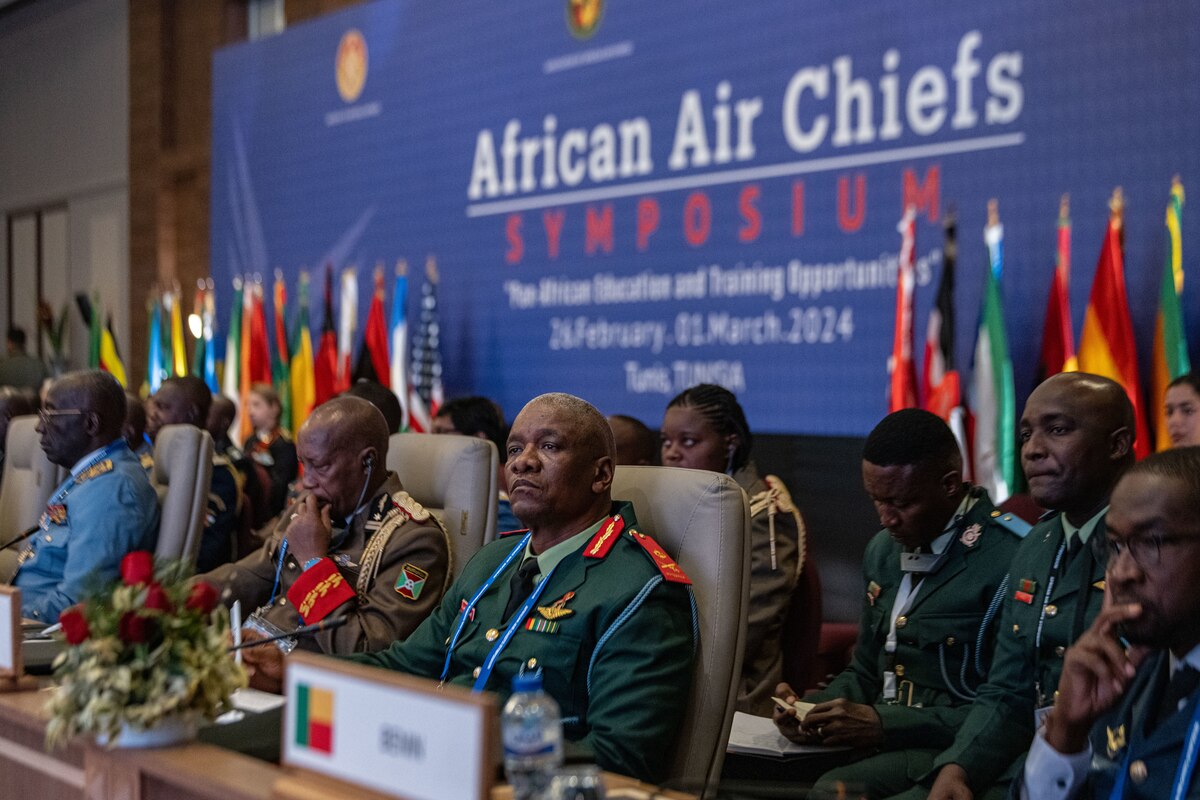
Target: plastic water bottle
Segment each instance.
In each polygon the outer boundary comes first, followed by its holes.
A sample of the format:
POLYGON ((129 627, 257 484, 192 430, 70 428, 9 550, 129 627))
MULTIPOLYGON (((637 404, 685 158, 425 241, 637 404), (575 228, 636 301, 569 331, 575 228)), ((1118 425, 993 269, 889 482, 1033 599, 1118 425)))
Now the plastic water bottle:
POLYGON ((561 715, 559 707, 555 700, 543 691, 541 674, 538 672, 514 676, 512 685, 513 693, 503 708, 501 720, 505 772, 515 800, 539 800, 543 797, 563 760, 561 715))

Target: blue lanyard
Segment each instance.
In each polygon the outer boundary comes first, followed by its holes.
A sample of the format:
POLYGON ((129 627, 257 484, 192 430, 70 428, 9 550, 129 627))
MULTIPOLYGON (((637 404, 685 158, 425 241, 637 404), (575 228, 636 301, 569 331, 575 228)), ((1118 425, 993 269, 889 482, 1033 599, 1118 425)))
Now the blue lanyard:
MULTIPOLYGON (((1183 800, 1187 793, 1200 751, 1200 702, 1194 709, 1187 736, 1179 761, 1170 798, 1174 800, 1183 800)), ((1110 795, 1110 800, 1123 800, 1132 751, 1132 742, 1125 756, 1121 770, 1117 777, 1110 795)))
POLYGON ((273 605, 281 579, 281 574, 288 547, 288 540, 284 537, 281 542, 278 561, 271 593, 267 606, 273 605))
MULTIPOLYGON (((1066 548, 1066 536, 1059 547, 1053 564, 1044 595, 1035 638, 1035 647, 1040 649, 1042 633, 1045 620, 1046 610, 1057 579, 1058 570, 1066 548)), ((1079 602, 1086 603, 1086 598, 1080 598, 1079 602)))
POLYGON ((510 620, 508 626, 503 635, 493 646, 487 657, 473 686, 474 691, 482 691, 486 685, 496 662, 504 649, 521 625, 539 598, 557 566, 557 563, 541 580, 527 599, 510 620))

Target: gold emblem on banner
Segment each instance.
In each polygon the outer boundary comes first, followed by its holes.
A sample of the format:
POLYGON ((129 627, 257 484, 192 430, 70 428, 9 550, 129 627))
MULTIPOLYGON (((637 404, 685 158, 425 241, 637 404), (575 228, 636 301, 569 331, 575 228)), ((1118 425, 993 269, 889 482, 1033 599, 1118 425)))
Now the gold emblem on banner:
POLYGON ((574 37, 582 40, 590 38, 596 31, 603 16, 604 8, 604 0, 566 0, 566 17, 568 28, 574 37))

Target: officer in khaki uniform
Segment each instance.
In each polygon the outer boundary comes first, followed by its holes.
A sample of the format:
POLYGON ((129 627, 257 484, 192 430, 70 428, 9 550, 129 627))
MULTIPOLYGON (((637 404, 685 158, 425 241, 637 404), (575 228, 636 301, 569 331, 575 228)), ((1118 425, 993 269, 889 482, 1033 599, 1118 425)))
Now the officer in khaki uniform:
MULTIPOLYGON (((388 441, 387 425, 378 410, 364 400, 344 396, 319 406, 300 429, 299 454, 305 466, 302 495, 284 511, 264 546, 238 562, 220 567, 201 578, 224 588, 222 597, 228 604, 238 599, 252 616, 249 636, 279 633, 346 613, 351 619, 344 626, 294 641, 298 648, 332 654, 345 654, 381 648, 406 636, 437 607, 447 583, 450 568, 449 541, 441 524, 404 491, 397 476, 384 468, 388 441)), ((274 648, 248 648, 245 657, 252 670, 263 652, 274 648)), ((274 688, 272 681, 259 677, 254 682, 264 688, 274 688)))
POLYGON ((1195 772, 1200 756, 1200 521, 1200 447, 1185 447, 1152 455, 1133 466, 1115 487, 1108 517, 1106 604, 1091 627, 1066 654, 1057 702, 1031 747, 1018 795, 1029 800, 1065 800, 1069 798, 1200 798, 1195 772))
POLYGON ((604 418, 591 405, 567 394, 536 397, 515 419, 508 441, 507 477, 514 510, 532 531, 506 536, 484 547, 469 563, 436 612, 409 637, 384 651, 352 657, 359 662, 507 695, 514 675, 524 670, 542 669, 545 689, 560 704, 568 746, 606 769, 650 781, 661 781, 673 750, 690 683, 695 642, 692 635, 695 610, 688 578, 663 550, 638 528, 630 504, 611 502, 613 436, 604 418))
MULTIPOLYGON (((822 690, 803 699, 817 705, 800 721, 792 710, 776 707, 774 718, 782 733, 796 741, 809 744, 849 745, 857 750, 839 760, 853 763, 830 770, 830 760, 799 762, 792 779, 808 782, 818 775, 814 796, 836 795, 839 782, 872 798, 904 790, 928 770, 936 753, 950 743, 988 669, 998 599, 1007 566, 1028 525, 995 509, 983 489, 962 483, 962 458, 950 429, 939 417, 923 410, 908 409, 888 415, 869 435, 863 453, 863 482, 886 528, 871 539, 864 558, 864 606, 852 664, 822 690)), ((778 695, 792 703, 797 695, 788 684, 778 686, 778 695)))
MULTIPOLYGON (((1010 566, 992 669, 951 746, 938 756, 927 782, 937 776, 928 797, 949 800, 981 795, 999 781, 986 797, 1003 797, 1019 765, 1014 763, 1028 748, 1038 720, 1053 704, 1066 648, 1089 626, 1101 607, 1104 587, 1104 565, 1087 542, 1102 541, 1109 494, 1123 472, 1133 461, 1133 410, 1123 389, 1111 380, 1086 373, 1061 373, 1040 384, 1030 396, 1020 422, 1022 464, 1033 500, 1052 511, 1029 533, 1010 566)), ((925 789, 916 789, 910 796, 924 797, 925 789)))

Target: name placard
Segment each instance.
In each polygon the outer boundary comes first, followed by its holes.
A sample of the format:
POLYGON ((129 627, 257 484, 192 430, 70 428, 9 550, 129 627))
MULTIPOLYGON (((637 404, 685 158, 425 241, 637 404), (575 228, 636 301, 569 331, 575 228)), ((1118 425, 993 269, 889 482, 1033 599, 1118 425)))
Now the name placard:
POLYGON ((407 800, 456 800, 488 798, 494 777, 496 709, 494 697, 448 686, 439 689, 436 682, 306 653, 295 653, 287 658, 284 687, 287 699, 283 733, 283 762, 387 796, 407 800))
POLYGON ((17 679, 22 675, 23 669, 21 654, 21 645, 22 631, 20 621, 20 590, 9 586, 0 586, 0 678, 17 679))

